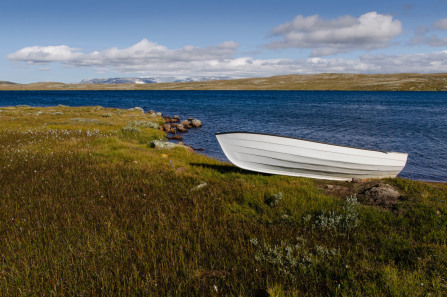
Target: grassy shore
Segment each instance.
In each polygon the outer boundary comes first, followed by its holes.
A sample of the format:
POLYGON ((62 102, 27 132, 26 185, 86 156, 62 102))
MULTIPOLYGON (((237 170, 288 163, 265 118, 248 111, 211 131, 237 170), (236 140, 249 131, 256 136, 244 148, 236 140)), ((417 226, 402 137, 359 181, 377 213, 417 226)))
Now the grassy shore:
POLYGON ((62 106, 43 108, 19 106, 0 108, 0 296, 64 295, 73 296, 228 296, 253 296, 267 293, 275 296, 446 296, 447 289, 447 185, 414 181, 396 178, 380 181, 397 189, 401 195, 396 201, 374 203, 362 197, 363 190, 379 181, 360 183, 332 182, 290 177, 265 175, 249 172, 182 148, 159 150, 149 147, 149 141, 166 137, 155 127, 163 121, 137 109, 127 110, 96 107, 70 107, 62 106))
POLYGON ((365 91, 447 91, 447 74, 418 74, 414 73, 392 74, 373 74, 369 75, 361 74, 325 74, 301 75, 288 75, 258 78, 253 78, 196 82, 166 83, 142 84, 66 84, 54 82, 23 84, 0 83, 0 90, 326 90, 365 91))

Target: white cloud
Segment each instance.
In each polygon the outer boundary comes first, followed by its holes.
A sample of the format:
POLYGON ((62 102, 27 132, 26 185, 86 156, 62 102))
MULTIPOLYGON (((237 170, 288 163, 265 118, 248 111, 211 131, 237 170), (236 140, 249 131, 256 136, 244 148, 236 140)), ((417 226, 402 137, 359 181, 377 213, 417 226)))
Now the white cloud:
POLYGON ((415 31, 414 36, 410 41, 411 46, 412 45, 416 45, 420 44, 427 45, 434 47, 445 46, 447 45, 447 38, 440 38, 435 34, 430 35, 432 36, 428 36, 430 29, 423 25, 418 27, 415 31))
POLYGON ((63 62, 68 60, 73 59, 82 55, 77 49, 69 47, 65 45, 61 45, 57 46, 48 46, 44 47, 40 46, 36 46, 26 47, 6 57, 11 60, 22 61, 26 61, 35 64, 39 64, 58 61, 63 62))
POLYGON ((289 74, 334 73, 390 73, 415 72, 419 73, 442 72, 447 72, 447 51, 421 54, 401 55, 366 55, 362 57, 352 59, 311 57, 306 59, 294 60, 281 58, 275 59, 255 59, 251 57, 236 57, 237 43, 230 41, 213 46, 203 48, 192 46, 186 46, 180 49, 171 49, 144 39, 131 47, 122 49, 114 48, 88 53, 63 45, 43 47, 37 46, 27 47, 9 55, 7 59, 35 64, 47 64, 53 62, 72 67, 92 67, 99 72, 117 71, 124 73, 139 73, 145 75, 170 76, 200 76, 213 75, 236 77, 256 77, 289 74))
POLYGON ((227 59, 232 57, 236 52, 238 44, 232 41, 228 41, 215 46, 203 48, 192 46, 186 46, 180 49, 171 49, 153 42, 143 39, 142 41, 128 48, 120 49, 115 47, 101 51, 96 51, 89 53, 83 53, 75 49, 65 45, 44 47, 40 46, 27 47, 20 50, 7 56, 8 59, 18 61, 25 61, 32 64, 39 64, 53 62, 60 62, 69 66, 91 66, 103 68, 113 68, 123 72, 130 71, 148 71, 161 67, 182 68, 194 63, 207 61, 227 59))
POLYGON ((442 30, 447 30, 447 18, 446 18, 438 20, 435 24, 434 22, 433 26, 434 28, 442 30))
POLYGON ((311 56, 327 56, 339 53, 352 51, 357 49, 368 50, 382 48, 389 46, 389 41, 398 35, 402 32, 402 26, 400 20, 393 20, 392 16, 383 15, 376 12, 368 12, 357 18, 350 16, 346 16, 331 20, 325 20, 316 15, 305 17, 298 15, 293 21, 280 25, 272 30, 272 36, 280 37, 281 40, 269 43, 266 47, 271 49, 292 48, 308 48, 312 49, 311 56))
POLYGON ((379 55, 375 56, 369 55, 359 58, 361 62, 369 65, 375 65, 377 68, 375 73, 434 73, 447 72, 447 50, 445 51, 441 51, 429 53, 402 55, 379 55))

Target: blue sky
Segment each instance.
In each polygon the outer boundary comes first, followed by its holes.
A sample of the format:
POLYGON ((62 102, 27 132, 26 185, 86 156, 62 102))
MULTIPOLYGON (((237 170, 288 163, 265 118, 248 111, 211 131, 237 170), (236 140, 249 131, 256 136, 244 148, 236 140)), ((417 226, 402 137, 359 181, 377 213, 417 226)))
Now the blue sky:
POLYGON ((83 79, 103 77, 196 76, 258 77, 286 74, 304 74, 328 72, 375 73, 415 72, 422 73, 447 72, 447 1, 434 0, 420 1, 319 1, 260 0, 254 1, 196 1, 152 1, 134 0, 120 1, 2 0, 0 7, 1 44, 0 49, 0 79, 22 83, 42 81, 78 82, 83 79))

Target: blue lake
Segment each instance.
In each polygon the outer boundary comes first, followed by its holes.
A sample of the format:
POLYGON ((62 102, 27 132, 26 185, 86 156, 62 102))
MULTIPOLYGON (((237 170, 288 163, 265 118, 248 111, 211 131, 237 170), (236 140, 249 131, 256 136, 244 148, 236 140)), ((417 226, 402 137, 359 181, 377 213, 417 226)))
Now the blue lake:
POLYGON ((315 91, 2 91, 0 95, 0 106, 9 106, 23 104, 34 106, 52 106, 60 104, 74 106, 99 105, 105 107, 129 108, 139 106, 147 110, 151 109, 170 116, 178 115, 182 118, 191 117, 200 119, 204 126, 184 135, 184 142, 196 148, 204 148, 203 153, 222 160, 226 160, 214 135, 216 132, 235 131, 245 131, 276 134, 343 145, 387 151, 405 152, 409 154, 408 163, 399 176, 410 179, 447 182, 447 92, 337 92, 315 91))

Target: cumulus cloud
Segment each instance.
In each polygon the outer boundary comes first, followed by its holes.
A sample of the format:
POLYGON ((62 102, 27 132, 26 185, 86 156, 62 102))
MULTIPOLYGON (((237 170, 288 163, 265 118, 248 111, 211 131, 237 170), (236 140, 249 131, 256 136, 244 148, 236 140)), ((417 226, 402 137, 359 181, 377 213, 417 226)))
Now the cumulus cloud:
POLYGON ((21 61, 25 61, 29 63, 36 64, 43 64, 55 61, 62 62, 73 59, 82 55, 77 49, 69 47, 65 45, 61 45, 57 46, 48 46, 44 47, 40 46, 36 46, 26 47, 6 57, 11 60, 21 61))
POLYGON ((162 67, 180 68, 187 67, 197 62, 201 63, 206 62, 210 63, 231 58, 237 52, 238 44, 232 41, 224 42, 218 45, 204 48, 193 46, 186 46, 180 49, 171 49, 153 42, 143 39, 142 41, 128 48, 120 49, 115 47, 101 51, 96 51, 89 53, 83 53, 77 49, 69 47, 65 45, 53 46, 36 46, 26 47, 18 51, 7 56, 8 59, 16 61, 25 61, 31 64, 39 64, 53 62, 58 62, 70 66, 91 66, 103 68, 113 68, 123 72, 130 71, 148 71, 162 67))
POLYGON ((281 58, 275 59, 257 59, 250 57, 236 57, 238 44, 232 41, 228 41, 214 46, 204 47, 186 46, 179 49, 171 49, 145 39, 130 47, 122 49, 114 48, 86 53, 79 50, 65 45, 44 47, 38 46, 27 47, 7 56, 10 60, 21 61, 42 67, 42 64, 59 63, 71 67, 92 67, 97 71, 105 72, 110 71, 116 71, 124 73, 138 73, 146 75, 169 76, 201 76, 214 75, 236 77, 255 77, 288 74, 337 73, 388 73, 411 72, 425 73, 432 72, 447 72, 447 51, 422 54, 404 55, 367 55, 354 59, 310 57, 306 59, 294 60, 281 58))
POLYGON ((272 30, 272 37, 280 37, 281 40, 271 42, 266 47, 272 49, 295 48, 307 48, 312 49, 311 57, 327 56, 360 49, 367 50, 382 48, 389 46, 390 40, 399 35, 402 31, 402 26, 400 20, 393 20, 392 16, 383 15, 376 12, 368 12, 357 18, 350 16, 345 16, 330 20, 325 20, 316 15, 306 17, 299 15, 292 21, 281 25, 272 30))

